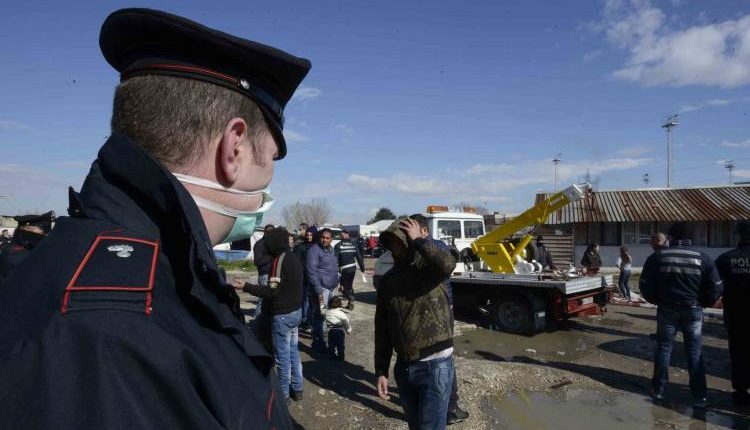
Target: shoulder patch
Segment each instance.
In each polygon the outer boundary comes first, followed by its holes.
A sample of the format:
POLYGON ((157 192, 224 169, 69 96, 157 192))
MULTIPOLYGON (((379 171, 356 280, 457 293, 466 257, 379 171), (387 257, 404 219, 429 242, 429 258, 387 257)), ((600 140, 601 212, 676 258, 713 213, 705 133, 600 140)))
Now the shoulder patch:
POLYGON ((95 240, 74 273, 66 288, 61 309, 62 314, 79 310, 104 309, 118 309, 144 312, 150 315, 155 272, 159 249, 159 242, 129 237, 100 234, 95 240))

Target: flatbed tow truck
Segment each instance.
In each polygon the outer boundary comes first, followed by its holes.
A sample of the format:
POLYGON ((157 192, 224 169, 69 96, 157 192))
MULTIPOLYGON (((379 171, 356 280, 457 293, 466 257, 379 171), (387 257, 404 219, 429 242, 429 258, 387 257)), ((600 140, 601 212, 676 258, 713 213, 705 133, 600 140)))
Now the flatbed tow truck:
POLYGON ((582 276, 571 263, 570 271, 543 271, 540 264, 533 261, 532 228, 545 222, 549 214, 583 197, 591 188, 586 185, 573 185, 543 201, 490 232, 468 242, 465 225, 472 225, 474 233, 479 226, 475 223, 483 217, 468 212, 463 218, 459 212, 440 211, 445 207, 431 206, 425 215, 428 219, 431 235, 436 239, 449 241, 459 251, 461 262, 451 278, 454 299, 457 306, 474 308, 489 316, 494 326, 499 330, 530 335, 555 328, 557 324, 572 317, 604 314, 613 288, 613 276, 582 276), (459 238, 469 245, 461 250, 459 238), (442 226, 451 226, 450 231, 446 231, 442 226), (519 230, 528 232, 519 235, 519 230))

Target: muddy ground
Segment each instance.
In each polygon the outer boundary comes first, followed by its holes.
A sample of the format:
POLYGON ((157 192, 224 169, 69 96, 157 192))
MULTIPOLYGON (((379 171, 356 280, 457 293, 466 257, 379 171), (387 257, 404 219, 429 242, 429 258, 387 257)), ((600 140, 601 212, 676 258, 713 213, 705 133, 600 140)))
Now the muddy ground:
MULTIPOLYGON (((681 336, 677 336, 670 375, 669 400, 663 405, 654 405, 648 396, 655 343, 649 335, 655 332, 655 308, 610 304, 606 315, 571 321, 559 330, 528 337, 493 331, 478 313, 466 312, 457 315, 455 356, 461 406, 472 414, 467 421, 451 426, 452 430, 477 429, 578 429, 582 428, 631 429, 750 429, 750 410, 733 407, 730 397, 729 364, 726 335, 719 317, 708 316, 704 328, 704 349, 711 405, 707 412, 691 409, 681 336)), ((391 401, 380 400, 376 392, 373 360, 375 295, 371 282, 363 283, 357 275, 355 287, 358 303, 350 315, 354 331, 347 337, 346 362, 335 362, 311 352, 309 334, 301 333, 300 343, 305 381, 304 399, 288 406, 299 427, 307 429, 407 429, 403 413, 398 403, 398 390, 392 378, 391 401)), ((251 316, 255 298, 242 294, 243 306, 251 316)))

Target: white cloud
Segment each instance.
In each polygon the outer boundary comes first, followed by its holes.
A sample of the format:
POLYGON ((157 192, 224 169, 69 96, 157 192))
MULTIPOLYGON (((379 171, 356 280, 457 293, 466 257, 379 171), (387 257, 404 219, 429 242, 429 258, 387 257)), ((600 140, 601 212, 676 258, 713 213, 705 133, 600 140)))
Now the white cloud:
POLYGON ((628 56, 623 67, 611 73, 614 78, 635 82, 647 86, 668 85, 673 86, 700 85, 733 88, 750 83, 750 15, 744 15, 735 20, 695 25, 679 29, 669 27, 665 13, 652 5, 649 0, 606 0, 602 20, 590 27, 604 33, 608 42, 617 48, 627 52, 628 56))
POLYGON ((682 114, 701 110, 712 107, 718 107, 725 106, 746 100, 742 99, 740 100, 726 99, 712 99, 699 103, 693 103, 684 105, 679 108, 678 113, 682 114))
POLYGON ((720 143, 720 146, 734 148, 750 148, 750 139, 748 139, 740 142, 736 142, 724 141, 720 143))
POLYGON ((604 51, 598 49, 587 53, 583 55, 582 60, 586 63, 588 63, 594 60, 600 56, 603 52, 604 51))
POLYGON ((734 170, 733 175, 734 178, 737 178, 750 179, 750 169, 740 169, 738 170, 734 170))
POLYGON ((311 100, 317 98, 322 95, 322 90, 318 88, 314 87, 306 86, 302 85, 295 92, 292 98, 294 100, 304 101, 311 100))
POLYGON ((34 129, 30 126, 17 121, 0 119, 0 131, 10 131, 15 130, 26 131, 30 131, 34 129))
POLYGON ((299 132, 289 129, 285 129, 283 132, 285 139, 289 142, 298 143, 302 143, 310 141, 309 137, 299 132))
POLYGON ((653 151, 653 146, 645 145, 639 145, 619 150, 615 154, 626 157, 640 157, 653 151))
MULTIPOLYGON (((416 175, 402 172, 387 176, 376 177, 359 174, 352 174, 347 177, 347 183, 355 188, 373 192, 387 192, 423 196, 440 196, 450 200, 458 200, 484 202, 505 202, 509 200, 504 194, 515 191, 524 186, 534 185, 552 188, 553 178, 551 163, 544 163, 533 161, 522 161, 517 164, 477 164, 461 169, 452 169, 444 171, 438 171, 430 175, 416 175)), ((603 160, 583 160, 567 163, 561 163, 558 168, 558 179, 560 184, 566 184, 583 175, 588 171, 591 175, 600 175, 609 172, 630 170, 653 162, 648 158, 616 157, 603 160)))

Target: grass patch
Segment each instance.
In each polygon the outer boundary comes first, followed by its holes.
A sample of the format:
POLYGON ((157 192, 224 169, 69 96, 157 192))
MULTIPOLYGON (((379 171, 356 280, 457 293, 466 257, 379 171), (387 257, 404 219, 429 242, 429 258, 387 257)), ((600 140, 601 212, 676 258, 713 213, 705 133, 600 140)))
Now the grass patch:
POLYGON ((249 272, 258 270, 255 265, 251 260, 242 260, 234 261, 218 260, 217 262, 220 267, 227 271, 247 271, 249 272))

